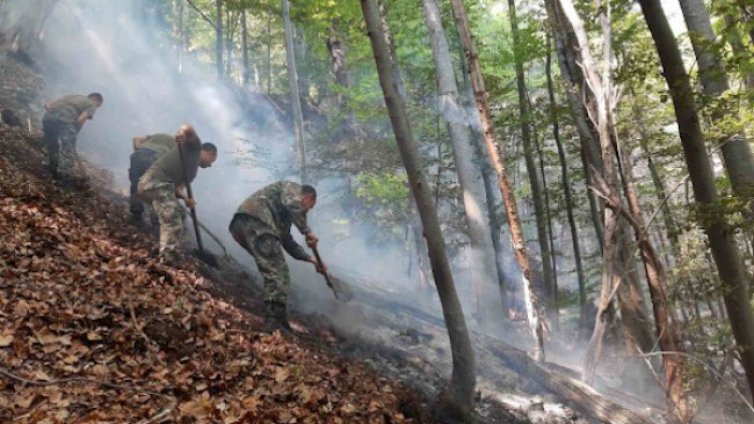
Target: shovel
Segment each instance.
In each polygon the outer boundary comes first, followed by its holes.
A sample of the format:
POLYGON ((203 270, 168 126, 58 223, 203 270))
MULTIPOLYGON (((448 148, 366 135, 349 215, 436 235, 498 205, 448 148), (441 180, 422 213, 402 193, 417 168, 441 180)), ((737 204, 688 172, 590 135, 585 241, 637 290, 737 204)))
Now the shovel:
MULTIPOLYGON (((328 273, 323 274, 327 284, 333 292, 336 299, 345 302, 349 302, 353 297, 353 293, 350 287, 346 283, 339 279, 330 276, 328 273)), ((319 266, 324 268, 324 266, 317 248, 315 247, 311 247, 319 266)))
MULTIPOLYGON (((204 250, 200 232, 199 223, 196 211, 194 207, 190 207, 190 212, 193 224, 198 248, 194 252, 198 258, 209 265, 214 268, 219 268, 219 265, 214 255, 204 250)), ((187 178, 185 167, 184 154, 182 145, 178 142, 178 147, 182 171, 187 191, 188 198, 193 199, 193 196, 191 186, 187 178)))

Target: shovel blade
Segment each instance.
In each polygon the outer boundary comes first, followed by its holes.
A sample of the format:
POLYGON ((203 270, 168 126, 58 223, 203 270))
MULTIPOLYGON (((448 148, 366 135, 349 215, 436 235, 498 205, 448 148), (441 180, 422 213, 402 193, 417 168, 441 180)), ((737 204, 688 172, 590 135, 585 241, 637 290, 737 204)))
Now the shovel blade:
POLYGON ((328 275, 329 285, 337 299, 344 302, 349 302, 353 297, 353 292, 348 284, 341 280, 331 275, 328 275))

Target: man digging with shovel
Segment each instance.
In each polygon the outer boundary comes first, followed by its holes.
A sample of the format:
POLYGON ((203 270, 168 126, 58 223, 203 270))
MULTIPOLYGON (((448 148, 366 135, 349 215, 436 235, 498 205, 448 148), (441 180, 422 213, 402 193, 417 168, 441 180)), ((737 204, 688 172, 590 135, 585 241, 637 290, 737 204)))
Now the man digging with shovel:
POLYGON ((283 249, 296 259, 312 263, 320 274, 327 275, 326 267, 305 252, 303 248, 294 241, 290 233, 291 225, 295 225, 305 237, 307 245, 315 250, 319 238, 308 228, 306 214, 316 205, 317 193, 311 185, 300 185, 294 182, 280 181, 262 188, 243 201, 237 210, 230 224, 229 229, 235 240, 253 256, 264 281, 266 314, 263 332, 271 333, 277 330, 293 333, 287 318, 287 301, 290 282, 290 273, 284 257, 283 249))
POLYGON ((193 127, 189 125, 183 125, 174 136, 176 145, 158 157, 139 180, 138 185, 138 194, 143 200, 151 205, 158 217, 160 229, 159 256, 166 263, 175 264, 178 258, 177 248, 184 229, 185 211, 178 202, 178 198, 182 199, 189 208, 195 208, 195 200, 185 191, 187 187, 195 178, 199 168, 209 168, 217 158, 217 148, 211 143, 202 143, 193 127))

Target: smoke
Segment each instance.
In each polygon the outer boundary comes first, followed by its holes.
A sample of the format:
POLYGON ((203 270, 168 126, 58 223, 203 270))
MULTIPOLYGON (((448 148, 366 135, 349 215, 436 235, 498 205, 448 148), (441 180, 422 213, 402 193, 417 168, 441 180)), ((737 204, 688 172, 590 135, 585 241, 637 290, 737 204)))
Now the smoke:
MULTIPOLYGON (((179 70, 178 54, 155 7, 142 0, 120 0, 114 3, 95 0, 61 0, 46 23, 44 32, 46 96, 52 99, 68 94, 102 93, 105 100, 95 117, 85 125, 79 136, 77 150, 91 162, 112 172, 119 187, 125 192, 128 186, 127 172, 133 136, 157 133, 172 133, 183 123, 188 122, 194 125, 202 139, 218 145, 219 159, 210 169, 201 169, 192 186, 196 199, 199 218, 212 232, 218 235, 234 257, 243 264, 252 266, 253 260, 233 240, 226 228, 241 201, 261 187, 282 178, 296 180, 293 128, 266 96, 242 91, 231 83, 217 80, 214 66, 203 64, 190 54, 184 56, 179 70)), ((344 220, 347 215, 338 193, 344 189, 343 179, 331 178, 317 183, 319 195, 317 207, 309 214, 310 225, 321 238, 320 249, 324 259, 333 271, 345 276, 374 278, 394 289, 415 286, 406 276, 409 256, 401 245, 377 246, 370 240, 375 230, 371 224, 344 220)), ((312 311, 321 306, 320 300, 331 296, 311 265, 290 260, 295 292, 312 311)), ((215 251, 212 240, 204 239, 209 248, 215 251)), ((302 241, 294 229, 294 237, 302 241)))

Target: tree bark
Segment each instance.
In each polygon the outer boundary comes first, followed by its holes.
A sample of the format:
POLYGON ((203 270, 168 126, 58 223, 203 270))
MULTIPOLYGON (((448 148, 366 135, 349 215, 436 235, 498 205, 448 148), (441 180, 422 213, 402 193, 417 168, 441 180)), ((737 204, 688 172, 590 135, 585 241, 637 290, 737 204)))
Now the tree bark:
POLYGON ((241 42, 243 66, 242 75, 242 83, 245 88, 249 87, 251 75, 251 71, 249 54, 248 37, 248 29, 247 14, 245 8, 241 12, 241 28, 242 42, 241 42))
POLYGON ((288 0, 281 0, 282 12, 286 42, 286 50, 288 77, 295 133, 296 147, 296 154, 299 165, 300 176, 301 182, 308 182, 306 158, 306 150, 303 124, 303 120, 298 83, 298 78, 293 33, 288 0))
POLYGON ((223 57, 224 53, 223 39, 224 35, 223 20, 223 12, 224 0, 216 0, 215 38, 215 49, 216 69, 218 78, 224 78, 224 61, 223 57))
POLYGON ((465 111, 459 104, 458 97, 459 92, 449 48, 443 27, 440 8, 436 0, 423 0, 423 9, 436 67, 439 93, 438 108, 446 123, 453 147, 454 161, 462 194, 465 218, 468 225, 471 248, 471 271, 477 295, 477 314, 480 319, 485 316, 485 285, 494 278, 492 273, 496 266, 490 226, 484 213, 484 194, 481 190, 481 175, 474 163, 474 143, 465 111))
MULTIPOLYGON (((735 18, 728 13, 727 12, 724 16, 726 27, 726 37, 734 54, 747 56, 750 54, 742 39, 739 29, 737 26, 735 18)), ((743 71, 742 76, 746 88, 749 92, 749 97, 753 91, 754 93, 754 71, 743 71)), ((751 100, 748 104, 752 104, 751 100)))
POLYGON ((680 0, 681 9, 688 29, 697 61, 704 94, 720 104, 715 104, 711 114, 712 122, 722 134, 716 141, 720 145, 725 166, 734 193, 747 201, 754 197, 754 156, 748 143, 742 135, 724 127, 723 121, 727 115, 735 114, 733 108, 726 104, 723 95, 730 88, 723 60, 714 47, 716 37, 713 31, 710 16, 702 0, 680 0))
POLYGON ((451 0, 451 5, 455 16, 456 24, 468 63, 471 82, 480 116, 487 151, 498 177, 498 182, 505 206, 513 244, 517 261, 523 277, 523 288, 526 299, 528 317, 533 337, 536 343, 535 357, 539 360, 544 361, 544 326, 538 291, 534 287, 527 249, 521 226, 514 194, 503 159, 497 148, 499 144, 496 139, 486 98, 486 92, 477 54, 469 27, 467 14, 462 0, 451 0))
POLYGON ((268 9, 267 24, 267 53, 266 57, 267 73, 267 95, 271 94, 272 88, 272 25, 273 15, 271 9, 268 9))
POLYGON ((0 32, 0 43, 10 52, 20 56, 31 62, 39 52, 39 46, 44 24, 60 0, 8 0, 0 6, 0 27, 7 30, 0 32))
POLYGON ((330 56, 331 73, 335 82, 340 88, 341 92, 336 93, 335 98, 335 106, 345 117, 339 128, 333 136, 336 143, 345 140, 353 138, 357 131, 357 127, 355 115, 350 105, 346 104, 346 97, 342 92, 350 88, 350 78, 348 68, 345 60, 346 54, 345 46, 338 33, 334 22, 330 28, 330 34, 326 42, 326 46, 330 56))
POLYGON ((724 288, 724 299, 734 337, 738 346, 742 365, 745 371, 750 389, 754 392, 754 314, 750 305, 747 278, 733 231, 722 218, 710 210, 719 201, 710 159, 706 151, 698 114, 689 77, 685 69, 679 48, 661 5, 653 0, 639 0, 647 24, 654 40, 673 102, 685 158, 688 168, 696 202, 708 212, 702 224, 709 239, 710 247, 724 288))
POLYGON ((579 297, 579 324, 581 328, 586 328, 586 279, 583 268, 581 256, 581 251, 577 227, 574 215, 575 208, 567 164, 565 151, 560 134, 559 124, 556 107, 557 106, 551 68, 552 57, 549 47, 549 42, 550 36, 548 36, 548 49, 546 58, 545 71, 547 82, 549 105, 549 112, 552 128, 553 138, 556 144, 561 170, 561 177, 566 205, 566 209, 570 230, 578 283, 579 297))
MULTIPOLYGON (((616 137, 616 151, 618 158, 619 169, 622 174, 623 188, 629 207, 629 211, 623 214, 633 227, 643 263, 654 314, 655 327, 660 349, 665 352, 682 352, 683 348, 677 323, 668 304, 666 275, 664 266, 654 246, 651 242, 642 213, 637 192, 633 182, 632 170, 633 165, 629 155, 623 153, 622 149, 616 137)), ((684 357, 680 355, 662 355, 668 410, 677 424, 684 424, 689 422, 693 414, 686 395, 687 376, 684 357)), ((621 208, 619 199, 615 199, 618 203, 611 206, 621 208)))
POLYGON ((519 35, 515 1, 508 0, 508 11, 512 35, 520 120, 521 131, 525 162, 534 206, 538 241, 542 266, 543 286, 543 292, 545 299, 545 308, 549 313, 550 320, 556 318, 553 312, 555 300, 552 263, 552 256, 548 242, 547 223, 547 212, 544 204, 542 183, 540 179, 535 161, 536 153, 533 145, 529 106, 523 64, 523 60, 520 50, 522 48, 519 35))
POLYGON ((404 101, 393 78, 391 58, 382 30, 379 11, 375 0, 360 0, 377 67, 380 82, 400 153, 407 172, 410 186, 418 207, 426 239, 435 282, 437 287, 450 340, 453 364, 452 377, 442 396, 442 408, 445 412, 456 416, 462 420, 468 420, 473 409, 475 381, 474 355, 460 302, 457 296, 436 211, 429 192, 429 187, 421 165, 419 152, 413 138, 406 113, 404 101))

